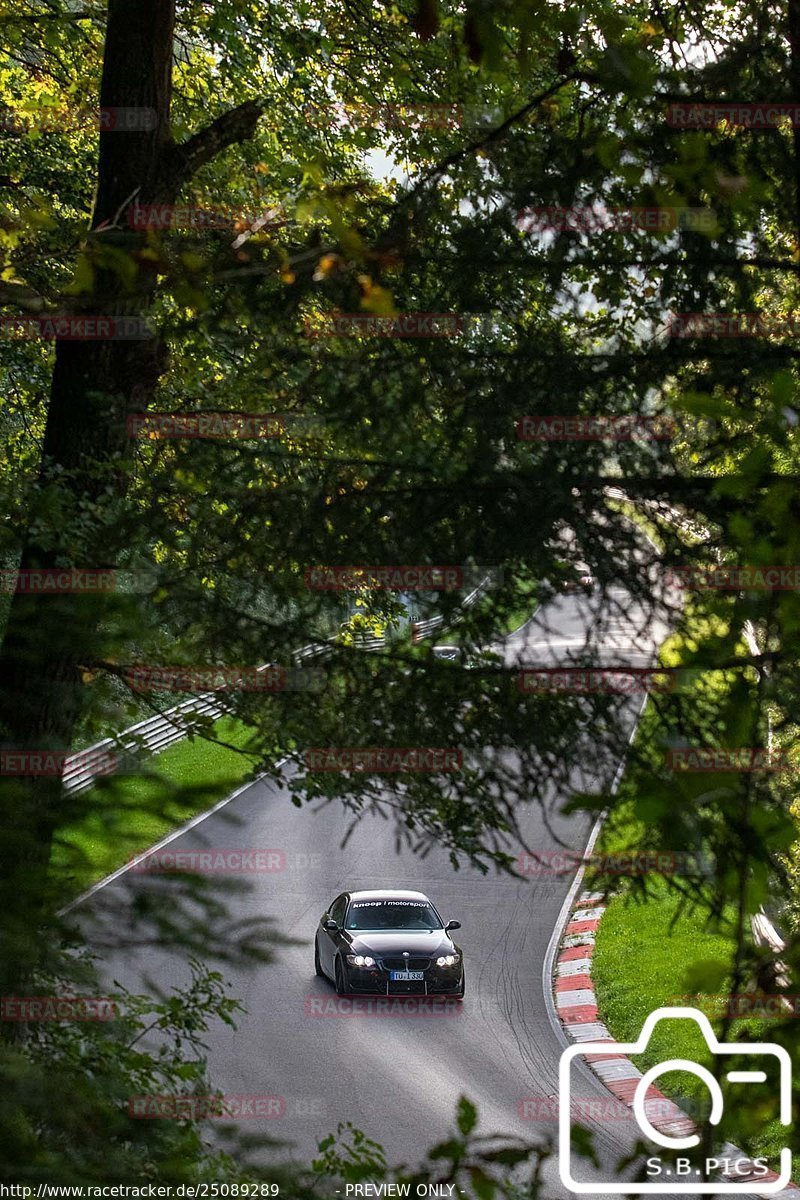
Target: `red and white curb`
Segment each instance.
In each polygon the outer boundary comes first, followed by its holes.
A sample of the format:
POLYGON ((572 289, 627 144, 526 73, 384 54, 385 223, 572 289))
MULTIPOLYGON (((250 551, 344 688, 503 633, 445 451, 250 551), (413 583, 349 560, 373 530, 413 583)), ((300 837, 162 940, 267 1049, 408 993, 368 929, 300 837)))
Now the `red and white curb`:
MULTIPOLYGON (((597 930, 605 910, 603 893, 583 892, 565 928, 557 957, 553 983, 555 1007, 566 1036, 573 1042, 609 1042, 613 1047, 614 1039, 600 1017, 592 976, 592 961, 597 930)), ((632 1107, 635 1090, 643 1074, 629 1058, 610 1049, 608 1054, 586 1055, 586 1061, 608 1090, 623 1104, 632 1107)), ((651 1085, 646 1092, 645 1111, 654 1128, 671 1137, 687 1136, 697 1130, 694 1122, 680 1107, 651 1085)), ((739 1183, 752 1183, 754 1194, 759 1195, 757 1188, 779 1177, 771 1171, 768 1175, 737 1174, 723 1177, 739 1183)), ((789 1187, 770 1195, 793 1200, 800 1200, 800 1187, 793 1182, 789 1187)), ((736 1148, 726 1146, 724 1150, 741 1162, 746 1156, 736 1148)))

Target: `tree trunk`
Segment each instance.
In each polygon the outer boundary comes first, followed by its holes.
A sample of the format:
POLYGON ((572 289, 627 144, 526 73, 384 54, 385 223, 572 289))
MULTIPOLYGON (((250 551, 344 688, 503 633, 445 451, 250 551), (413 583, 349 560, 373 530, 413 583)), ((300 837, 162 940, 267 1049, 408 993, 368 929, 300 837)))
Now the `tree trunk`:
MULTIPOLYGON (((127 227, 126 210, 134 199, 143 204, 174 203, 184 182, 222 148, 252 135, 261 109, 251 101, 228 112, 179 147, 169 135, 175 0, 110 0, 100 98, 101 126, 96 197, 90 236, 84 251, 93 270, 93 287, 72 310, 91 315, 146 317, 156 286, 146 266, 131 276, 114 268, 121 252, 135 263, 146 234, 127 227), (142 128, 114 129, 118 109, 144 110, 142 128)), ((102 517, 123 501, 129 484, 131 455, 125 415, 147 409, 166 358, 159 339, 57 341, 38 488, 43 518, 30 520, 19 568, 114 568, 127 563, 124 534, 102 517)), ((101 656, 99 625, 115 595, 26 595, 19 591, 13 596, 0 656, 0 743, 7 750, 69 749, 84 702, 80 665, 101 656)), ((0 811, 0 901, 4 914, 4 943, 0 945, 0 994, 17 994, 38 962, 36 928, 62 897, 47 897, 47 869, 61 794, 61 779, 11 777, 3 775, 0 811)))

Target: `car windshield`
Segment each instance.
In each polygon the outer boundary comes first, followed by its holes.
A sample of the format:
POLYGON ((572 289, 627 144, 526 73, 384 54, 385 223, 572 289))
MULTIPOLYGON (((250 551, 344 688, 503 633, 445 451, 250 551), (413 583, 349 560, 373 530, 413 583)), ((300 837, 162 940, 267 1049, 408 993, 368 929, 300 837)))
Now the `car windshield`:
POLYGON ((408 930, 429 931, 442 929, 442 923, 432 906, 426 900, 378 899, 376 900, 355 900, 351 902, 347 913, 345 929, 355 931, 362 930, 379 931, 408 930))

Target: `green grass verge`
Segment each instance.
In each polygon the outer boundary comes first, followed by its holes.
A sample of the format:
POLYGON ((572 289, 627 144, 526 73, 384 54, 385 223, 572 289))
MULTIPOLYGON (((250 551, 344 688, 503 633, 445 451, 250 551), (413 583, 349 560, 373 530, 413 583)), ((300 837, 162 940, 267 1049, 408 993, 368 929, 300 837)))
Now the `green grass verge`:
MULTIPOLYGON (((727 996, 736 943, 733 910, 712 922, 704 905, 680 907, 680 898, 665 879, 652 878, 644 896, 623 882, 620 891, 610 899, 598 931, 592 969, 600 1016, 616 1041, 636 1041, 647 1016, 660 1006, 703 1006, 693 996, 727 996)), ((752 1155, 768 1155, 773 1166, 787 1137, 774 1118, 775 1091, 742 1084, 731 1098, 736 1104, 735 1126, 726 1133, 724 1123, 720 1131, 752 1155), (743 1091, 749 1086, 752 1098, 743 1091)), ((670 1058, 683 1058, 712 1068, 711 1056, 695 1022, 681 1020, 658 1026, 646 1052, 634 1058, 641 1071, 670 1058)), ((644 825, 635 817, 636 768, 623 778, 619 799, 598 841, 597 852, 613 855, 635 852, 639 845, 646 845, 644 825)), ((692 1113, 707 1111, 708 1091, 700 1079, 686 1072, 662 1075, 657 1086, 692 1113)), ((734 1021, 726 1040, 772 1041, 771 1020, 734 1021)), ((665 666, 679 666, 693 650, 692 635, 673 635, 663 645, 659 660, 665 666)), ((659 722, 651 705, 647 706, 637 732, 637 746, 646 759, 658 736, 659 722)), ((694 685, 723 697, 729 682, 717 676, 710 680, 699 677, 694 685)), ((800 1176, 800 1152, 794 1159, 794 1177, 800 1176)), ((710 1016, 716 1034, 721 1034, 721 1021, 710 1016)), ((694 624, 697 634, 705 631, 696 619, 694 624)))
MULTIPOLYGON (((148 764, 148 775, 112 777, 101 789, 92 789, 81 799, 79 816, 60 830, 51 865, 67 892, 73 896, 111 872, 197 814, 208 809, 254 773, 254 757, 201 737, 181 740, 153 757, 148 764)), ((213 736, 238 748, 246 748, 253 732, 236 718, 225 717, 213 724, 213 736)))
MULTIPOLYGON (((643 901, 623 895, 613 897, 602 919, 597 936, 592 972, 602 1018, 617 1040, 629 1041, 638 1036, 646 1017, 658 1007, 688 1003, 687 994, 707 964, 731 962, 735 943, 731 933, 707 926, 701 913, 678 915, 678 897, 670 893, 665 882, 655 884, 653 894, 643 901)), ((687 1058, 696 1042, 689 1022, 677 1022, 658 1030, 647 1052, 639 1057, 636 1064, 650 1066, 671 1057, 687 1058)), ((697 1084, 696 1095, 702 1091, 702 1084, 694 1077, 681 1078, 682 1086, 697 1084)))
POLYGON ((501 634, 510 634, 515 632, 531 619, 537 607, 537 586, 535 582, 531 581, 527 583, 520 584, 520 590, 525 597, 525 602, 509 614, 501 624, 501 634))
MULTIPOLYGON (((622 894, 611 899, 598 930, 592 969, 600 1015, 616 1041, 636 1040, 649 1013, 666 1005, 692 1006, 698 994, 728 994, 730 977, 719 978, 725 964, 732 963, 735 941, 729 919, 714 927, 702 911, 678 913, 678 899, 662 881, 643 902, 622 894)), ((726 1136, 752 1154, 768 1156, 773 1169, 787 1135, 774 1118, 774 1074, 767 1088, 741 1085, 730 1093, 730 1102, 737 1104, 733 1125, 726 1136)), ((714 1070, 711 1056, 695 1022, 679 1020, 659 1023, 645 1052, 632 1059, 642 1071, 667 1059, 684 1058, 714 1070)), ((664 1074, 656 1085, 693 1115, 707 1111, 708 1091, 700 1079, 686 1072, 664 1074)), ((770 1020, 733 1021, 726 1040, 771 1041, 770 1020)), ((800 1175, 800 1150, 794 1154, 794 1179, 800 1175)), ((710 1018, 718 1037, 722 1033, 720 1019, 710 1018)))

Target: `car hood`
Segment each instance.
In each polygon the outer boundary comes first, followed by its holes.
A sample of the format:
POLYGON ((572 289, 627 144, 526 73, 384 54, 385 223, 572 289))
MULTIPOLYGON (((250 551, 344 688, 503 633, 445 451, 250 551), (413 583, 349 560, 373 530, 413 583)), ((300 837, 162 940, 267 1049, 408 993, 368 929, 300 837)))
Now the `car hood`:
POLYGON ((430 932, 398 931, 399 932, 346 931, 346 936, 350 941, 354 953, 372 953, 379 956, 401 954, 406 951, 413 955, 434 954, 440 955, 452 952, 454 945, 443 929, 442 930, 430 932))

